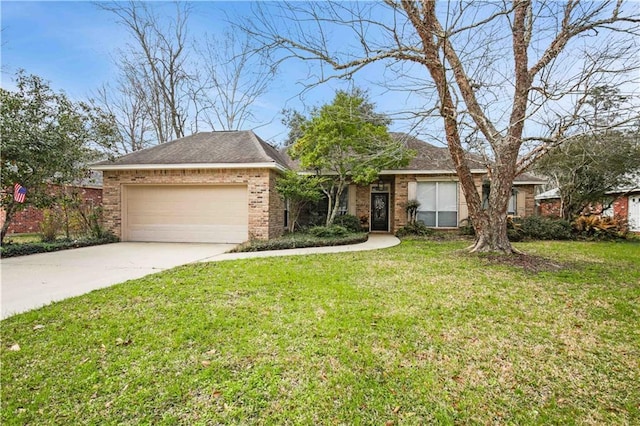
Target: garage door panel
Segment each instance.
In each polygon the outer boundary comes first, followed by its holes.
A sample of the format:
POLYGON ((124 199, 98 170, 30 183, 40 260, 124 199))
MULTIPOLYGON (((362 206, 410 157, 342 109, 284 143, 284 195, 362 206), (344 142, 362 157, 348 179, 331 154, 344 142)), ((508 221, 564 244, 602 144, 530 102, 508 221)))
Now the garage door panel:
POLYGON ((129 225, 160 224, 165 224, 170 223, 188 225, 188 224, 215 225, 246 225, 247 220, 246 216, 239 214, 221 214, 211 210, 211 214, 177 212, 164 214, 153 211, 138 211, 134 213, 129 213, 128 220, 129 225))
POLYGON ((131 241, 196 242, 242 242, 248 239, 248 206, 246 186, 202 186, 158 185, 132 185, 127 187, 125 192, 126 226, 125 239, 131 241))
POLYGON ((173 242, 198 242, 237 243, 247 240, 247 230, 246 226, 215 225, 201 226, 195 227, 192 225, 140 225, 129 227, 129 235, 130 241, 150 241, 173 242))

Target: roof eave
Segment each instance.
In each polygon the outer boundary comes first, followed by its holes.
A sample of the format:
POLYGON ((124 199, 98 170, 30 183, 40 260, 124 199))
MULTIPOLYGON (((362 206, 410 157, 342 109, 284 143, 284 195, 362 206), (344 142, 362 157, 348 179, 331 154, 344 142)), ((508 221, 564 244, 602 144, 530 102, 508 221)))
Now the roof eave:
POLYGON ((514 180, 513 185, 542 185, 546 183, 545 181, 536 181, 533 180, 529 181, 515 181, 514 180))
MULTIPOLYGON (((385 175, 391 175, 398 174, 402 175, 411 174, 424 174, 431 175, 452 174, 456 174, 456 170, 448 170, 444 169, 440 170, 419 170, 403 169, 401 170, 383 170, 378 174, 385 175)), ((486 174, 486 169, 472 169, 469 171, 473 174, 486 174)))
POLYGON ((194 170, 211 169, 209 170, 222 169, 273 169, 283 171, 287 170, 286 166, 273 162, 261 162, 259 163, 189 163, 167 164, 140 164, 100 165, 98 164, 89 166, 91 170, 108 171, 131 170, 176 170, 183 169, 194 170))

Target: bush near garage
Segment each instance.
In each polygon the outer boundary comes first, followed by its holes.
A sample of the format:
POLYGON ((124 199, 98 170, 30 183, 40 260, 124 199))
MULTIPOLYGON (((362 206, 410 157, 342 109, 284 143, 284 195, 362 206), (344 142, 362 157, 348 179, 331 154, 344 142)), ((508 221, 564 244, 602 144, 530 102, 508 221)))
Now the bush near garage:
MULTIPOLYGON (((309 232, 299 232, 287 234, 281 237, 269 240, 253 240, 239 246, 232 250, 232 252, 250 252, 302 248, 311 247, 334 246, 361 243, 367 241, 368 237, 366 233, 348 233, 338 236, 334 235, 326 235, 336 231, 317 230, 317 232, 325 235, 321 236, 314 235, 309 232)), ((311 229, 326 228, 327 227, 316 227, 311 229)))
POLYGON ((36 254, 90 246, 99 245, 117 242, 118 238, 111 234, 98 238, 83 238, 75 240, 61 239, 53 241, 45 242, 15 243, 10 242, 3 244, 0 250, 0 257, 4 258, 36 254))

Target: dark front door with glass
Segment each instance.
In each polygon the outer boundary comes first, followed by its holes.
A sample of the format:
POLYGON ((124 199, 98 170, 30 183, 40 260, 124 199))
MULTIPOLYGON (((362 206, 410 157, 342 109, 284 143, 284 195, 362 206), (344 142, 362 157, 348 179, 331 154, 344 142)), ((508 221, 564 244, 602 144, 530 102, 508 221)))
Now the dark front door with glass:
POLYGON ((388 215, 389 193, 371 193, 371 231, 388 231, 388 215))

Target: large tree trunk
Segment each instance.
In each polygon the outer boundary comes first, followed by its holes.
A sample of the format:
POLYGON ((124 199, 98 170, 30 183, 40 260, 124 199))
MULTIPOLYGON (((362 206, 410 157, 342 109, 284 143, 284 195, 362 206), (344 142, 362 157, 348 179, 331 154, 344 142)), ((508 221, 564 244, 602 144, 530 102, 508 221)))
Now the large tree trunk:
POLYGON ((481 225, 476 227, 476 239, 473 245, 469 247, 471 252, 500 252, 506 254, 511 254, 515 252, 507 236, 507 225, 506 216, 487 216, 485 221, 481 225))
POLYGON ((507 228, 508 224, 508 205, 512 192, 518 150, 517 145, 505 138, 494 142, 496 157, 494 163, 489 169, 490 193, 486 209, 475 200, 469 207, 471 214, 476 216, 473 220, 477 238, 471 249, 472 252, 496 252, 508 254, 519 252, 513 248, 508 238, 507 228))
MULTIPOLYGON (((476 235, 476 239, 473 245, 469 247, 471 252, 495 252, 507 254, 519 253, 510 243, 507 232, 508 218, 507 212, 509 199, 511 195, 511 188, 513 179, 506 179, 502 178, 491 181, 491 186, 488 207, 483 210, 483 206, 475 201, 468 204, 470 217, 474 227, 476 235)), ((477 195, 477 190, 474 185, 473 190, 477 195)))
MULTIPOLYGON (((444 35, 444 31, 436 17, 435 2, 425 2, 421 11, 415 3, 406 1, 402 3, 410 19, 420 35, 426 60, 424 64, 429 71, 438 91, 440 102, 440 114, 443 120, 448 148, 467 203, 470 218, 476 231, 477 239, 475 243, 470 249, 474 251, 490 251, 504 253, 514 253, 508 238, 506 225, 508 201, 513 181, 519 144, 510 147, 508 142, 514 142, 511 136, 498 141, 499 132, 485 117, 477 101, 470 80, 465 73, 462 62, 444 35), (467 161, 467 154, 462 145, 457 119, 458 115, 444 61, 440 56, 441 49, 444 56, 452 67, 454 78, 467 105, 479 129, 492 144, 496 157, 495 164, 489 167, 489 178, 493 182, 487 210, 483 210, 482 201, 467 161)), ((519 102, 517 113, 521 112, 523 102, 519 102)))
POLYGON ((474 226, 476 234, 476 240, 469 248, 471 252, 497 252, 506 254, 519 253, 516 249, 513 248, 508 238, 507 228, 508 224, 507 208, 509 195, 502 193, 494 195, 494 203, 505 206, 499 210, 490 207, 486 210, 480 213, 478 219, 474 222, 474 226))

